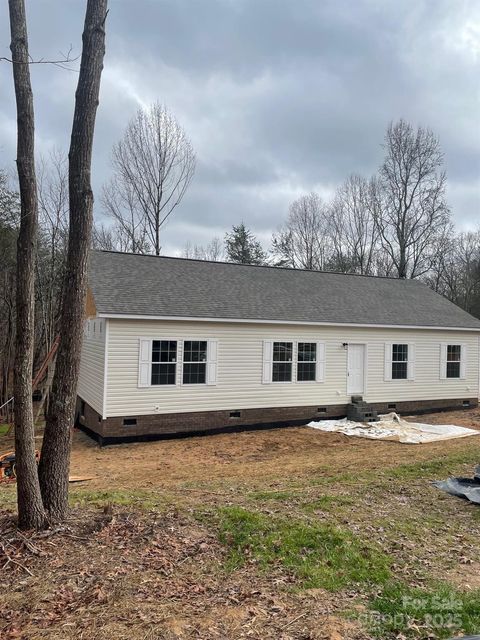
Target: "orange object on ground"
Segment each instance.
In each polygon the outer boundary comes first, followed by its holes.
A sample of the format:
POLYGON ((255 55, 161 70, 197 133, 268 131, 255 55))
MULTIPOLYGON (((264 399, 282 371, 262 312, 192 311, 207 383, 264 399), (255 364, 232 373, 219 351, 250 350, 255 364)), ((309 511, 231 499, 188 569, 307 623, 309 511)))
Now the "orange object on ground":
MULTIPOLYGON (((0 455, 0 482, 11 482, 16 480, 16 475, 15 452, 11 451, 4 454, 0 455)), ((40 453, 37 449, 35 452, 35 458, 38 465, 40 457, 40 453)))

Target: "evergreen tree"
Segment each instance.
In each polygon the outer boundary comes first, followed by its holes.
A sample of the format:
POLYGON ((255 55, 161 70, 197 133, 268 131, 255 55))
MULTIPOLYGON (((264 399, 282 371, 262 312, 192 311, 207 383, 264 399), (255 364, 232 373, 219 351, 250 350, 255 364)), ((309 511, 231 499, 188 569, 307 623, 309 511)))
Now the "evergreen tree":
POLYGON ((267 256, 260 243, 249 229, 245 227, 243 222, 237 226, 233 225, 231 232, 225 235, 225 252, 228 261, 241 264, 246 264, 261 265, 266 264, 267 256))

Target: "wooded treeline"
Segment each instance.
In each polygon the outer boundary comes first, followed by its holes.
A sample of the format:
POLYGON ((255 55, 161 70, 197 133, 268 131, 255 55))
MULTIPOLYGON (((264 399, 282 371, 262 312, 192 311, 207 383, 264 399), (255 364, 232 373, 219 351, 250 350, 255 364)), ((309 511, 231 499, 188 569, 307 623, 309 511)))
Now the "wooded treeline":
MULTIPOLYGON (((64 271, 68 234, 68 188, 66 159, 56 150, 47 158, 41 158, 37 164, 37 184, 39 219, 39 230, 36 250, 35 281, 35 334, 34 371, 38 367, 45 355, 49 351, 58 332, 59 308, 64 280, 64 271)), ((0 170, 0 270, 2 281, 0 296, 0 342, 1 372, 0 405, 10 397, 12 392, 11 386, 14 360, 16 273, 16 261, 17 245, 20 217, 20 205, 19 194, 13 187, 5 172, 0 170)))
POLYGON ((328 202, 314 192, 303 196, 291 203, 287 217, 272 236, 270 250, 264 250, 258 240, 242 223, 227 233, 223 244, 217 237, 206 246, 187 244, 183 252, 184 257, 212 260, 223 259, 227 261, 403 278, 418 278, 435 290, 474 315, 480 318, 480 231, 462 232, 456 230, 446 199, 446 178, 439 141, 430 130, 420 127, 416 130, 404 120, 389 125, 384 142, 385 157, 376 175, 368 178, 355 174, 348 177, 328 202))

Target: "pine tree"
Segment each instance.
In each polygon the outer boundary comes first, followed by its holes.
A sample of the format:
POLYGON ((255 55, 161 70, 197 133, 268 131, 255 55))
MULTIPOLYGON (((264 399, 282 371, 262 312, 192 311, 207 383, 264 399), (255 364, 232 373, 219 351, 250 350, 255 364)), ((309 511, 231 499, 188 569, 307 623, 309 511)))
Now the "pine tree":
POLYGON ((225 250, 228 261, 241 264, 246 264, 261 265, 266 264, 267 256, 260 243, 249 229, 245 227, 243 222, 236 226, 234 224, 231 232, 225 235, 225 250))

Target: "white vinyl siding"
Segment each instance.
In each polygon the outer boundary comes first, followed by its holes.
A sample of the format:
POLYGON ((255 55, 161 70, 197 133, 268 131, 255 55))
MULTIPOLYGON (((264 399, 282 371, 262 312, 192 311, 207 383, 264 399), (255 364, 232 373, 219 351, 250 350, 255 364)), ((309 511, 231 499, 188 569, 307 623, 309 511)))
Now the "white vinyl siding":
POLYGON ((104 375, 105 353, 105 334, 106 320, 96 319, 86 320, 82 345, 79 378, 77 389, 77 394, 95 410, 102 416, 104 413, 104 375))
POLYGON ((368 349, 368 364, 365 400, 372 402, 399 402, 409 400, 459 399, 476 397, 478 393, 478 336, 476 332, 341 327, 314 327, 302 325, 283 325, 182 321, 160 321, 110 319, 109 323, 108 376, 107 404, 108 416, 141 415, 152 414, 158 404, 160 413, 168 413, 287 406, 321 406, 347 403, 347 350, 342 343, 365 343, 368 349), (174 336, 179 340, 217 340, 216 384, 150 386, 138 388, 139 364, 139 339, 151 339, 158 336, 174 336), (316 342, 323 345, 323 361, 321 360, 322 348, 317 346, 317 375, 322 384, 271 384, 272 349, 274 340, 289 342, 316 342), (385 380, 385 345, 396 343, 415 345, 414 378, 407 385, 405 380, 385 380), (465 344, 465 377, 461 379, 439 379, 441 344, 465 344))

